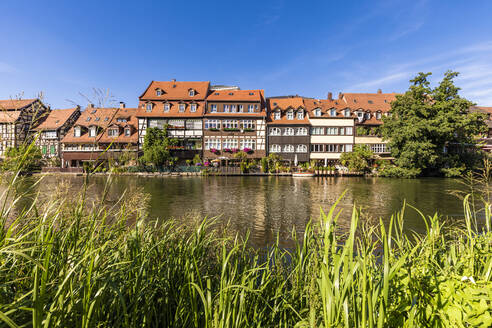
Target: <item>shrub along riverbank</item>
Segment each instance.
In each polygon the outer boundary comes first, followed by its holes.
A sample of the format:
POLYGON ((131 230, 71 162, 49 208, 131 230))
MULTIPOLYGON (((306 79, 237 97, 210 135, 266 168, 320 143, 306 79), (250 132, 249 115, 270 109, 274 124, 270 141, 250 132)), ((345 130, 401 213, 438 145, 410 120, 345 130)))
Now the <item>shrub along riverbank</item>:
POLYGON ((152 221, 145 218, 140 194, 123 195, 118 204, 109 206, 104 197, 98 202, 89 202, 86 188, 73 200, 32 201, 32 207, 15 213, 16 183, 11 181, 2 215, 0 238, 0 326, 65 327, 425 327, 490 327, 492 323, 492 241, 490 205, 486 204, 478 219, 469 197, 464 199, 464 224, 449 226, 438 216, 422 217, 427 227, 426 234, 404 234, 403 227, 405 209, 393 217, 389 226, 364 224, 354 209, 350 230, 342 233, 337 227, 338 211, 335 204, 328 213, 308 224, 302 236, 293 235, 296 246, 288 250, 273 245, 268 249, 256 250, 249 247, 245 239, 228 237, 215 228, 213 219, 182 225, 173 220, 152 221), (482 230, 477 228, 477 220, 484 224, 482 230))

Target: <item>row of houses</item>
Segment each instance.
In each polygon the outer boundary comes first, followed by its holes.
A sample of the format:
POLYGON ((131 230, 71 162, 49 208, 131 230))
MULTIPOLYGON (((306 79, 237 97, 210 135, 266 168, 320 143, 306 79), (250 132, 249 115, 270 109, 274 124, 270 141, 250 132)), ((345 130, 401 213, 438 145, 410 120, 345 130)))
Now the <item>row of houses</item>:
POLYGON ((314 160, 326 165, 339 159, 342 153, 352 151, 355 144, 367 144, 376 155, 383 157, 389 156, 389 148, 379 135, 383 116, 390 115, 391 103, 395 98, 396 93, 382 93, 380 89, 375 93, 339 93, 336 98, 329 92, 325 100, 296 96, 265 97, 264 90, 242 90, 234 86, 212 85, 208 82, 170 81, 152 81, 140 96, 137 108, 126 108, 124 102, 115 108, 98 108, 90 103, 83 111, 80 107, 52 110, 37 99, 0 101, 0 156, 9 147, 14 147, 25 140, 30 133, 39 133, 37 144, 46 158, 59 158, 61 167, 80 167, 88 161, 116 159, 129 154, 137 156, 141 154, 147 129, 168 127, 167 134, 180 142, 171 150, 175 156, 182 160, 191 159, 198 155, 205 161, 217 160, 226 161, 232 158, 237 151, 245 151, 250 159, 258 159, 273 153, 280 155, 283 160, 292 164, 314 160))

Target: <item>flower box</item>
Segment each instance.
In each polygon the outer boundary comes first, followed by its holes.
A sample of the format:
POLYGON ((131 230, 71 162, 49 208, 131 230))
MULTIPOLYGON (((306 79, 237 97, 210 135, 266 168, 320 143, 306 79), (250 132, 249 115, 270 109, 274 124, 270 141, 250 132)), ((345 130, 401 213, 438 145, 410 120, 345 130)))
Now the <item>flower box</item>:
POLYGON ((236 153, 240 150, 237 148, 232 148, 231 151, 232 153, 236 153))
POLYGON ((219 131, 219 129, 217 128, 210 128, 207 130, 212 131, 219 131))
POLYGON ((244 128, 243 131, 246 132, 254 132, 255 130, 251 128, 244 128))
POLYGON ((224 148, 223 151, 226 152, 231 152, 231 149, 228 148, 224 148))
POLYGON ((211 152, 215 154, 218 154, 219 151, 217 150, 219 149, 211 148, 210 151, 211 152))
POLYGON ((250 148, 246 147, 242 150, 246 153, 251 153, 253 150, 250 148))
POLYGON ((224 131, 234 132, 235 131, 241 131, 237 128, 223 128, 224 131))

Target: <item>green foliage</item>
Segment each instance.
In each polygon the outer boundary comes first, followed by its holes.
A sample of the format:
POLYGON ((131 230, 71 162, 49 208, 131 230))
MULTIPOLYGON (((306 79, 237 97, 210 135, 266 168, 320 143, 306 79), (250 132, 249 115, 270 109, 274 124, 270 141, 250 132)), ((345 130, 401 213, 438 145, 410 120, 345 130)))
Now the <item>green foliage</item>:
POLYGON ((264 157, 263 158, 262 157, 260 161, 261 167, 261 172, 263 173, 267 173, 268 171, 268 158, 264 157))
POLYGON ((30 144, 23 144, 17 147, 12 147, 7 149, 5 153, 5 158, 2 164, 2 171, 18 172, 30 172, 39 171, 43 163, 42 154, 39 148, 35 146, 34 142, 30 144))
POLYGON ((370 162, 373 155, 372 151, 370 149, 367 145, 355 145, 352 152, 343 152, 340 158, 341 165, 348 167, 349 171, 354 172, 359 172, 364 173, 370 171, 370 162))
POLYGON ((167 137, 167 125, 164 129, 154 128, 147 128, 144 140, 143 151, 143 155, 141 158, 141 162, 157 166, 170 165, 174 165, 177 159, 171 156, 171 153, 169 149, 170 146, 176 146, 178 143, 177 139, 167 137))
POLYGON ((202 161, 199 155, 197 154, 196 154, 193 159, 193 164, 195 165, 201 163, 202 163, 202 161))
POLYGON ((454 85, 453 80, 459 73, 448 71, 437 87, 431 88, 427 78, 431 73, 421 73, 409 82, 413 83, 404 95, 397 95, 396 100, 392 103, 391 116, 383 118, 382 134, 385 139, 389 140, 392 154, 395 158, 395 164, 402 168, 412 170, 420 170, 421 174, 434 174, 444 168, 452 168, 461 167, 464 162, 467 166, 467 170, 477 163, 468 163, 467 158, 476 141, 475 137, 486 129, 483 114, 475 113, 469 113, 469 108, 474 104, 458 95, 459 88, 454 85))
POLYGON ((417 168, 407 168, 399 167, 392 165, 388 165, 383 167, 379 170, 379 176, 383 177, 398 178, 414 178, 420 175, 421 174, 421 170, 417 168))
POLYGON ((282 165, 282 158, 280 155, 273 153, 272 153, 267 156, 268 166, 268 168, 271 174, 272 173, 279 172, 282 165))

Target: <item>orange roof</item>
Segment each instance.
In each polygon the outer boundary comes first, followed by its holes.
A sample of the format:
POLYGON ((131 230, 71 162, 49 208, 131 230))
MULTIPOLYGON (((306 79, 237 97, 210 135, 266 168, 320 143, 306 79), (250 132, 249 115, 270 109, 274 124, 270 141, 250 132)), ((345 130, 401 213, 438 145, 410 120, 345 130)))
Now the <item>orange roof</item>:
POLYGON ((73 126, 62 140, 62 142, 91 143, 97 142, 106 129, 111 123, 114 116, 118 110, 118 108, 97 108, 87 107, 81 114, 73 126), (74 137, 74 126, 81 126, 87 128, 90 126, 98 126, 100 129, 100 133, 95 137, 89 137, 88 132, 82 129, 82 133, 80 137, 74 137))
POLYGON ((242 101, 261 102, 263 97, 263 90, 218 90, 213 92, 207 97, 207 101, 242 101))
POLYGON ((287 120, 287 111, 291 109, 297 111, 298 109, 305 110, 305 106, 302 97, 280 97, 278 98, 270 98, 267 100, 269 112, 268 118, 267 122, 273 124, 283 124, 290 125, 297 124, 309 124, 308 116, 306 112, 304 117, 301 121, 297 117, 297 112, 294 113, 294 120, 287 120), (274 118, 275 112, 279 110, 281 111, 281 119, 276 121, 274 118))
POLYGON ((69 118, 79 109, 77 106, 76 108, 64 109, 59 109, 50 111, 45 119, 35 130, 55 130, 59 128, 64 125, 69 118))
POLYGON ((390 111, 391 107, 391 102, 396 100, 396 93, 342 93, 338 101, 344 104, 354 110, 361 109, 365 111, 369 110, 369 111, 373 112, 378 111, 386 112, 390 111))
POLYGON ((472 112, 474 112, 478 111, 483 113, 492 114, 492 107, 475 106, 473 106, 470 108, 472 112))
POLYGON ((7 111, 3 110, 5 111, 0 111, 0 123, 14 123, 19 117, 21 113, 21 111, 15 111, 9 110, 11 111, 7 111))
POLYGON ((200 82, 178 81, 152 81, 145 91, 139 98, 141 100, 204 100, 207 96, 209 88, 210 82, 200 82), (196 95, 192 96, 189 95, 189 90, 194 90, 196 95), (157 96, 157 91, 159 88, 162 92, 161 96, 157 96))
MULTIPOLYGON (((348 118, 343 115, 343 111, 350 108, 343 103, 339 101, 335 100, 321 100, 310 98, 303 98, 306 109, 308 112, 310 117, 315 117, 313 111, 318 108, 321 110, 321 118, 348 118), (336 116, 330 116, 331 109, 335 109, 336 116)), ((351 110, 351 116, 349 117, 354 117, 353 110, 351 110)))
POLYGON ((172 101, 166 102, 171 106, 168 112, 164 112, 164 102, 157 102, 153 101, 153 107, 151 112, 147 112, 146 107, 147 101, 140 101, 138 111, 137 109, 136 116, 139 117, 188 117, 192 118, 196 117, 198 118, 203 116, 205 103, 203 102, 199 102, 195 103, 197 106, 196 112, 191 112, 191 102, 181 103, 185 105, 185 111, 180 113, 179 106, 181 102, 177 101, 172 101))
POLYGON ((112 143, 110 142, 119 143, 138 143, 138 120, 136 114, 139 108, 124 108, 118 110, 113 119, 109 127, 118 127, 120 131, 119 135, 116 137, 108 135, 107 131, 103 132, 97 142, 104 143, 112 143), (130 127, 130 135, 128 136, 125 135, 124 130, 125 127, 130 127))
POLYGON ((0 100, 0 110, 17 110, 22 109, 31 105, 39 99, 10 99, 8 100, 0 100))

